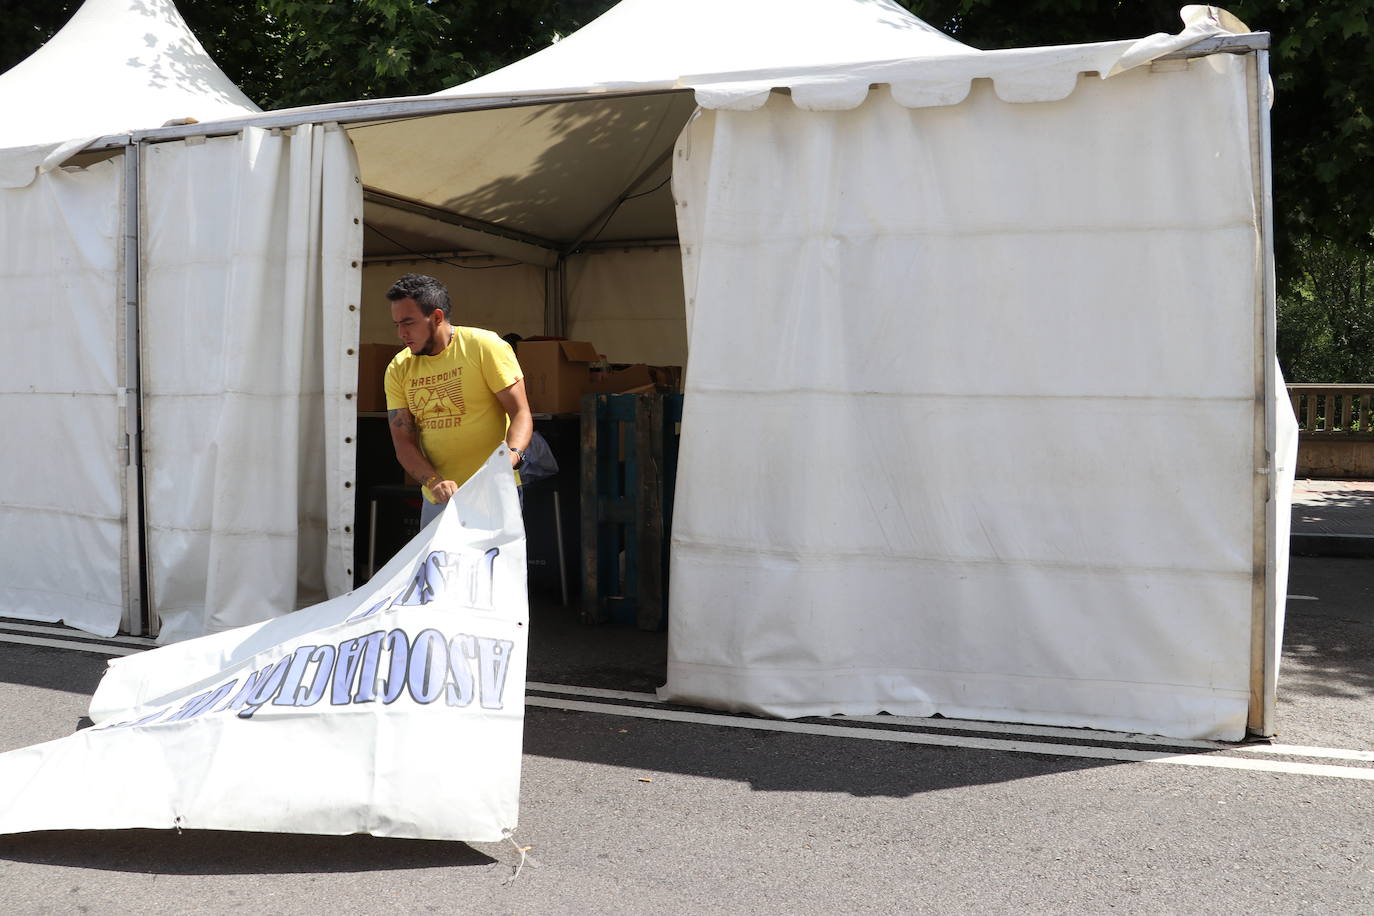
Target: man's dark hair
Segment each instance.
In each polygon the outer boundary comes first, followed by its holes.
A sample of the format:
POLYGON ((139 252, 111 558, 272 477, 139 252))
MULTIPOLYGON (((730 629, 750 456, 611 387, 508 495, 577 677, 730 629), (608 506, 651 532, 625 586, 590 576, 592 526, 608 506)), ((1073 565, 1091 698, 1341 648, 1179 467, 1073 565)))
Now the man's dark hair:
POLYGON ((427 317, 436 309, 443 310, 445 321, 450 317, 451 304, 448 292, 444 284, 433 277, 411 273, 399 278, 385 294, 387 299, 392 302, 407 298, 413 299, 423 314, 427 317))

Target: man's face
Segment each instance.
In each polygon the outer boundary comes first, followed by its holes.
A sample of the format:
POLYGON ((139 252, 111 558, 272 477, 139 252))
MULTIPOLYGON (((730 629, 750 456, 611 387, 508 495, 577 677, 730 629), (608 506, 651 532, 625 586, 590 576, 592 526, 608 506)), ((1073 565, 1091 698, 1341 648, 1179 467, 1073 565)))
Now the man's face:
POLYGON ((391 310, 394 324, 400 339, 415 355, 433 355, 431 351, 435 344, 435 333, 444 313, 437 309, 426 317, 414 299, 407 297, 391 302, 391 310))

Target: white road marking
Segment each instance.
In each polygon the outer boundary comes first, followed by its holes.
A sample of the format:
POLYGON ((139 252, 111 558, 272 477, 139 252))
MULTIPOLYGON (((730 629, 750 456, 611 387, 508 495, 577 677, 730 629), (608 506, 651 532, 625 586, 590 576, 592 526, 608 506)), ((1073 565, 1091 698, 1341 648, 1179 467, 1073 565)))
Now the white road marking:
MULTIPOLYGON (((527 705, 568 710, 742 728, 946 746, 1129 761, 1225 768, 1374 780, 1374 769, 1158 752, 964 736, 929 734, 894 730, 859 728, 784 720, 745 718, 732 715, 648 708, 527 696, 527 705)), ((896 725, 908 725, 1018 735, 1072 738, 1195 748, 1202 750, 1368 761, 1374 761, 1374 752, 1286 745, 1234 745, 1221 742, 1193 741, 1079 729, 1039 727, 943 719, 923 719, 887 716, 852 716, 843 720, 896 725)), ((658 702, 653 694, 535 683, 529 683, 528 689, 579 696, 658 702)))
MULTIPOLYGON (((1052 737, 1172 747, 1180 747, 1244 753, 1374 762, 1374 751, 1275 744, 1235 744, 1217 741, 1189 739, 1175 739, 1135 733, 1123 733, 1081 728, 1057 727, 944 718, 930 718, 875 715, 871 716, 843 716, 836 719, 886 725, 903 725, 934 729, 966 731, 1036 737, 1052 737)), ((654 694, 532 682, 527 685, 527 689, 568 695, 657 703, 663 702, 654 694)))
POLYGON ((1314 596, 1298 595, 1291 595, 1291 594, 1286 597, 1290 600, 1307 600, 1316 601, 1320 599, 1314 596))

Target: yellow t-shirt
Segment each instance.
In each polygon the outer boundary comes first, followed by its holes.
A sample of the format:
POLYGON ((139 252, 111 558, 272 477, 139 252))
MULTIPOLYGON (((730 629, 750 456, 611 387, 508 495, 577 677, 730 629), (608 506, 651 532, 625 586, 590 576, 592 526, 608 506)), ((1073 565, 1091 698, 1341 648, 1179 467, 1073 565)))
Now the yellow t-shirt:
MULTIPOLYGON (((440 476, 461 484, 477 471, 504 438, 510 420, 495 394, 523 377, 512 348, 493 332, 481 329, 455 326, 450 344, 437 356, 416 355, 406 347, 393 358, 384 375, 387 409, 408 408, 417 423, 421 448, 440 476)), ((427 488, 421 487, 426 500, 435 501, 427 488)))

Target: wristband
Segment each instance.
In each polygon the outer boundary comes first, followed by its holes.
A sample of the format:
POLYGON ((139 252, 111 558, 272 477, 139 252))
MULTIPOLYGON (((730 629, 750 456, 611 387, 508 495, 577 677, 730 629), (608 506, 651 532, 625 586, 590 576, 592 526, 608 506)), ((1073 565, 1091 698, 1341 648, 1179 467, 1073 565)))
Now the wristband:
POLYGON ((428 489, 433 490, 436 483, 442 482, 443 478, 439 475, 435 474, 425 480, 423 485, 428 489))

